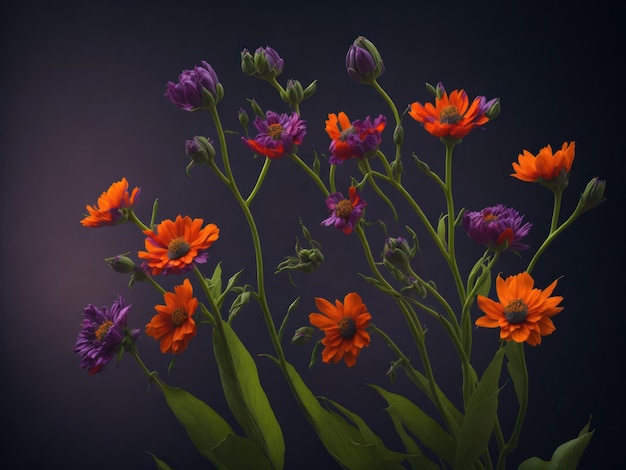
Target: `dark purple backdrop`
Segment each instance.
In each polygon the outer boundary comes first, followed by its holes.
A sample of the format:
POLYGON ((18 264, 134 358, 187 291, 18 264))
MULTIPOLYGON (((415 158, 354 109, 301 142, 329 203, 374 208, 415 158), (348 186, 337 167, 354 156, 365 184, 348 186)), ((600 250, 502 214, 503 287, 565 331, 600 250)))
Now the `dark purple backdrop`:
MULTIPOLYGON (((220 109, 227 128, 238 131, 236 113, 249 97, 282 112, 287 109, 265 83, 240 74, 239 52, 270 44, 286 61, 283 80, 318 81, 318 93, 301 108, 310 129, 300 153, 305 160, 328 149, 323 122, 328 112, 346 111, 351 118, 390 113, 372 89, 355 84, 344 71, 346 49, 359 34, 377 44, 387 69, 380 82, 401 108, 412 101, 429 100, 423 83, 442 81, 450 89, 465 88, 471 96, 501 97, 502 115, 483 130, 473 132, 455 152, 458 205, 476 209, 499 202, 517 207, 536 226, 529 240, 536 246, 547 229, 552 201, 547 189, 510 179, 511 163, 520 151, 576 140, 576 157, 562 211, 568 215, 588 180, 597 175, 608 180, 607 202, 578 221, 545 254, 534 273, 540 288, 562 275, 556 294, 564 295, 565 310, 554 319, 558 330, 537 348, 528 348, 531 402, 519 452, 511 458, 511 466, 534 454, 547 459, 556 446, 574 437, 591 416, 596 433, 581 464, 582 469, 597 468, 597 462, 617 463, 622 455, 623 392, 618 385, 623 368, 622 335, 624 320, 615 274, 621 257, 617 205, 622 198, 620 174, 623 149, 619 146, 617 67, 617 11, 607 2, 594 2, 594 10, 558 2, 560 6, 534 8, 523 2, 490 8, 429 2, 406 9, 391 2, 373 6, 308 3, 234 3, 216 6, 207 1, 139 5, 119 2, 11 3, 2 10, 2 307, 3 460, 16 468, 117 469, 156 468, 146 451, 153 452, 176 469, 205 468, 156 388, 151 389, 132 358, 90 378, 72 351, 86 304, 110 305, 120 292, 133 304, 130 326, 142 327, 162 298, 147 284, 128 289, 126 277, 111 272, 103 258, 142 248, 143 239, 133 226, 87 230, 78 223, 84 211, 108 185, 124 176, 143 189, 137 211, 147 221, 153 199, 160 198, 159 219, 172 218, 180 212, 218 224, 223 232, 211 251, 211 263, 221 260, 227 276, 244 267, 246 279, 252 283, 251 244, 244 222, 229 194, 205 167, 185 177, 184 141, 196 134, 215 136, 207 113, 184 113, 162 97, 166 82, 204 59, 214 66, 227 92, 220 109)), ((268 181, 252 207, 259 219, 269 268, 293 250, 300 214, 331 260, 311 278, 296 275, 297 291, 281 276, 267 278, 277 318, 298 294, 303 298, 288 325, 288 333, 305 323, 315 295, 334 299, 351 290, 368 291, 354 269, 366 272, 354 239, 318 225, 327 214, 317 188, 288 161, 273 162, 268 181), (345 265, 330 264, 344 254, 345 265)), ((382 402, 371 389, 354 387, 364 381, 390 387, 383 374, 392 358, 381 342, 373 342, 354 368, 319 364, 307 372, 310 347, 287 347, 288 357, 317 394, 327 396, 362 414, 390 445, 396 445, 382 402)), ((167 362, 152 339, 143 335, 138 344, 145 361, 171 384, 183 386, 226 414, 206 331, 202 330, 167 377, 167 362)), ((303 419, 280 373, 268 359, 258 358, 259 370, 287 437, 287 468, 334 468, 303 419)), ((425 207, 434 216, 442 209, 435 188, 422 178, 409 160, 412 149, 437 169, 443 158, 442 146, 407 117, 406 180, 433 201, 425 207)), ((451 349, 432 324, 429 340, 439 380, 454 391, 458 375, 451 349)), ((254 354, 271 353, 259 312, 249 307, 234 324, 254 354)), ((234 171, 248 185, 260 165, 232 139, 234 171)), ((385 304, 363 294, 378 325, 404 339, 385 304)), ((476 359, 487 358, 497 341, 495 331, 479 332, 476 359)), ((509 256, 500 267, 506 276, 523 268, 529 259, 509 256)), ((441 274, 424 269, 434 257, 425 242, 420 266, 435 279, 441 274)), ((482 251, 458 237, 468 263, 482 251)), ((373 221, 384 216, 385 206, 372 204, 367 215, 373 221)), ((410 390, 401 377, 396 390, 410 390)), ((338 172, 347 187, 348 170, 338 172)))

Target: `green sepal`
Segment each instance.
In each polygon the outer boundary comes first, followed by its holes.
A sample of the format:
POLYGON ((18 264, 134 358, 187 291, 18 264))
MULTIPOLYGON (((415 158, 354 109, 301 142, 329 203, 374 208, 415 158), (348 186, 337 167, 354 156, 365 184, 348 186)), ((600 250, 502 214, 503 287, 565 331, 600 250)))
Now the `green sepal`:
POLYGON ((443 215, 441 215, 438 221, 437 230, 437 235, 441 242, 445 245, 446 243, 446 220, 448 217, 447 213, 443 215))
MULTIPOLYGON (((449 465, 453 464, 456 446, 454 438, 449 434, 431 417, 415 404, 403 396, 387 391, 376 385, 369 385, 373 388, 387 401, 388 407, 386 410, 393 418, 395 417, 420 443, 428 448, 449 465)), ((415 456, 415 449, 406 448, 408 452, 412 452, 415 456)))
POLYGON ((499 380, 501 373, 504 350, 499 349, 483 374, 477 387, 473 392, 468 401, 465 416, 458 438, 454 470, 463 470, 473 468, 474 463, 487 449, 496 420, 497 414, 499 387, 499 380))
MULTIPOLYGON (((217 263, 217 264, 211 277, 206 279, 211 297, 217 304, 218 299, 219 299, 222 292, 222 276, 221 261, 217 263)), ((220 305, 217 306, 220 307, 220 305)))
POLYGON ((532 457, 524 461, 518 466, 518 470, 575 470, 583 453, 586 449, 593 435, 594 431, 589 431, 589 421, 579 433, 578 437, 561 444, 554 452, 550 461, 545 461, 537 457, 532 457))
POLYGON ((260 382, 256 365, 251 355, 228 323, 223 322, 213 330, 213 337, 214 351, 226 399, 233 414, 248 437, 260 447, 276 469, 283 468, 285 447, 282 431, 260 382))

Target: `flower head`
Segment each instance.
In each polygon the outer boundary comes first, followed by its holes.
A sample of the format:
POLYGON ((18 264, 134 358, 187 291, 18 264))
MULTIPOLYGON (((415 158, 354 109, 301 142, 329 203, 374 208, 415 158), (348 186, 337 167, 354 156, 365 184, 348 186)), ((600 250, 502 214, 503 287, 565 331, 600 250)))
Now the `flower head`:
POLYGON ((331 215, 320 223, 326 226, 334 225, 337 229, 341 230, 346 234, 350 234, 362 216, 363 211, 366 206, 366 202, 362 200, 359 193, 355 187, 351 186, 349 189, 349 199, 345 199, 342 193, 338 192, 333 193, 328 196, 325 201, 331 215))
POLYGON ((195 66, 193 70, 185 70, 180 74, 177 84, 169 80, 164 96, 177 106, 186 111, 194 111, 201 108, 209 108, 213 106, 223 98, 223 88, 212 66, 205 61, 201 61, 201 66, 195 66))
POLYGON ((575 142, 564 142, 560 150, 553 152, 551 145, 547 145, 541 149, 536 156, 532 154, 527 150, 523 150, 523 153, 518 155, 518 162, 513 162, 512 165, 514 172, 510 175, 525 182, 538 182, 550 188, 557 188, 564 189, 568 183, 568 176, 572 166, 575 155, 575 142))
POLYGON ((381 133, 386 124, 386 119, 383 115, 379 115, 372 124, 369 116, 363 121, 357 120, 351 123, 348 117, 343 111, 338 114, 330 113, 326 122, 326 131, 328 135, 332 140, 329 148, 331 155, 329 159, 329 164, 340 164, 349 159, 354 158, 360 159, 373 155, 378 148, 382 140, 381 133))
POLYGON ((196 324, 193 317, 198 305, 198 300, 193 295, 193 289, 189 280, 185 279, 182 285, 174 286, 174 292, 164 292, 165 305, 155 305, 156 314, 146 326, 146 334, 160 341, 160 349, 162 353, 181 354, 187 347, 189 342, 196 334, 196 324))
POLYGON ((111 185, 108 190, 102 193, 95 206, 87 205, 86 208, 89 214, 80 221, 82 225, 88 227, 97 227, 111 225, 115 225, 126 221, 128 216, 127 209, 131 209, 138 198, 140 191, 138 187, 133 188, 131 195, 128 191, 128 182, 125 177, 121 180, 116 182, 111 185))
POLYGON ((556 328, 550 318, 564 309, 558 305, 564 298, 560 296, 550 296, 558 283, 557 279, 544 290, 533 288, 534 280, 526 271, 503 279, 499 274, 496 280, 496 290, 499 302, 497 302, 481 295, 477 295, 477 302, 479 307, 486 315, 477 319, 475 325, 490 328, 500 328, 500 338, 507 341, 526 342, 534 347, 541 343, 541 337, 551 334, 556 328))
POLYGON ((255 117, 254 124, 258 131, 257 136, 253 139, 242 137, 242 141, 251 149, 256 153, 263 155, 272 159, 282 158, 288 156, 297 151, 297 147, 301 144, 306 133, 306 123, 299 118, 298 114, 294 112, 290 115, 285 113, 281 114, 271 111, 267 111, 265 120, 259 116, 255 117))
POLYGON ((321 313, 315 312, 309 315, 310 323, 325 332, 325 336, 322 343, 325 347, 322 353, 322 360, 326 363, 332 362, 337 363, 343 358, 348 367, 354 366, 362 348, 369 346, 370 336, 366 329, 371 319, 371 315, 359 295, 353 292, 346 295, 343 303, 335 299, 335 305, 322 298, 315 298, 316 306, 321 313))
POLYGON ((208 257, 208 253, 201 253, 208 248, 219 238, 219 228, 212 223, 202 227, 204 220, 197 218, 192 220, 191 217, 178 215, 174 221, 167 219, 156 226, 154 230, 147 230, 143 232, 147 237, 145 241, 145 247, 147 251, 139 251, 138 256, 146 261, 147 267, 151 270, 153 275, 164 274, 176 274, 190 270, 194 263, 205 263, 208 257))
POLYGON ((499 250, 505 248, 510 251, 519 251, 527 249, 528 245, 521 243, 521 240, 526 237, 532 227, 532 223, 523 223, 524 216, 520 216, 518 212, 514 209, 506 207, 499 203, 498 205, 484 208, 480 211, 466 211, 463 216, 462 223, 470 238, 479 244, 494 250, 499 250))
POLYGON ((81 358, 80 366, 86 369, 91 375, 101 372, 104 366, 111 361, 120 348, 124 346, 126 340, 131 342, 136 340, 140 333, 139 329, 127 330, 126 325, 126 319, 131 306, 127 306, 122 296, 118 294, 118 300, 113 303, 110 309, 104 307, 100 310, 90 303, 84 310, 84 317, 74 350, 81 358))
POLYGON ((384 73, 385 68, 380 54, 374 44, 362 36, 359 36, 350 47, 346 56, 346 68, 350 77, 359 83, 366 84, 372 83, 384 73))
POLYGON ((489 121, 488 113, 498 102, 497 98, 487 101, 484 96, 477 96, 470 105, 467 93, 463 90, 454 90, 448 95, 441 83, 437 87, 438 92, 435 98, 435 106, 431 103, 422 104, 416 101, 410 105, 409 115, 415 120, 423 124, 426 131, 432 135, 440 138, 449 137, 456 139, 462 139, 475 128, 481 126, 489 121))
POLYGON ((253 56, 247 49, 243 49, 241 53, 241 63, 242 71, 247 75, 267 80, 273 79, 281 74, 284 66, 284 61, 274 49, 268 46, 264 48, 262 47, 257 48, 253 56))

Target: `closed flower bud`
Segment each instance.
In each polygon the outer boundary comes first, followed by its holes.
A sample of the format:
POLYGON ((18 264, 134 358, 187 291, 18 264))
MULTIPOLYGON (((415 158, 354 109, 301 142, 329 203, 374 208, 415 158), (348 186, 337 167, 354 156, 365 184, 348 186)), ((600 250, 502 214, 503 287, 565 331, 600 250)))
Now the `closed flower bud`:
POLYGON ((304 97, 304 91, 299 81, 295 80, 288 80, 286 88, 286 92, 285 101, 293 106, 297 106, 303 101, 304 97))
POLYGON ((346 68, 350 77, 359 83, 366 84, 371 84, 384 73, 384 65, 380 54, 374 44, 362 36, 359 36, 350 47, 346 56, 346 68))
POLYGON ((596 207, 605 200, 604 197, 606 185, 606 181, 602 180, 595 176, 587 185, 580 198, 579 205, 582 211, 586 211, 596 207))
POLYGON ((246 129, 249 122, 249 117, 246 111, 242 108, 240 108, 238 114, 238 119, 243 128, 246 129))
POLYGON ((402 124, 398 124, 395 129, 393 135, 393 140, 396 145, 402 145, 404 138, 404 132, 402 124))
POLYGON ((133 272, 135 265, 133 260, 124 255, 120 255, 110 258, 106 258, 105 261, 115 272, 122 273, 129 273, 133 272))
POLYGON ((413 256, 413 251, 410 246, 408 241, 402 237, 392 238, 394 237, 388 237, 385 242, 383 250, 383 256, 385 260, 393 265, 404 269, 409 267, 409 261, 413 256))
POLYGON ((242 71, 247 75, 262 79, 269 80, 274 79, 282 73, 284 61, 275 50, 268 46, 264 48, 258 47, 253 56, 246 48, 241 52, 241 63, 242 71))
POLYGON ((196 164, 207 164, 214 159, 216 152, 211 142, 207 138, 200 136, 196 136, 192 139, 185 142, 185 151, 188 157, 196 164))
POLYGON ((501 109, 500 100, 496 98, 492 100, 490 100, 487 104, 489 105, 485 113, 485 114, 490 120, 494 120, 495 118, 499 116, 501 109))
POLYGON ((313 82, 304 89, 304 99, 309 98, 315 93, 316 89, 317 80, 314 80, 313 82))
POLYGON ((299 344, 299 345, 308 343, 311 339, 315 332, 315 328, 306 326, 305 327, 301 327, 296 330, 291 340, 291 344, 299 344))

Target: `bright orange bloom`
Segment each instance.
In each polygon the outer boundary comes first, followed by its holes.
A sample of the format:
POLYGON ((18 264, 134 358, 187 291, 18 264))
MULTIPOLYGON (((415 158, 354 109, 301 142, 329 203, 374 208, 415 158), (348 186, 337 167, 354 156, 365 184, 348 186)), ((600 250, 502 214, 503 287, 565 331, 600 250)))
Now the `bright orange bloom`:
POLYGON ((481 126, 490 120, 486 113, 497 100, 493 99, 488 102, 483 95, 476 97, 470 105, 468 96, 464 90, 454 90, 449 94, 442 88, 441 96, 435 98, 435 106, 431 103, 422 104, 418 102, 411 103, 408 114, 415 120, 423 124, 426 131, 439 138, 446 137, 461 139, 471 132, 475 128, 481 126))
POLYGON ((134 204, 140 192, 139 188, 135 187, 130 195, 128 192, 128 182, 125 177, 121 180, 112 184, 98 199, 96 206, 87 205, 86 209, 90 213, 81 220, 82 225, 88 227, 97 227, 111 225, 115 225, 125 220, 125 214, 123 209, 131 208, 134 204))
POLYGON ((138 251, 138 257, 146 260, 148 266, 154 275, 162 274, 177 274, 191 269, 194 263, 205 263, 208 257, 207 253, 200 252, 207 249, 219 238, 219 228, 214 224, 208 224, 202 229, 203 219, 192 219, 187 216, 183 217, 178 215, 174 221, 168 219, 157 225, 154 231, 148 229, 143 232, 147 237, 145 241, 145 247, 147 251, 138 251))
POLYGON ((575 142, 564 142, 560 150, 553 153, 551 145, 544 146, 536 156, 525 150, 518 157, 518 162, 513 162, 512 166, 515 172, 510 175, 526 182, 535 182, 541 179, 548 181, 554 180, 563 174, 568 175, 571 169, 575 155, 575 142))
POLYGON ((310 313, 309 318, 311 324, 324 331, 326 337, 321 341, 325 348, 322 353, 323 362, 328 363, 332 360, 335 364, 343 358, 348 367, 353 367, 362 348, 369 346, 370 336, 366 329, 369 325, 371 316, 361 298, 358 294, 353 292, 346 295, 343 304, 337 299, 334 305, 322 298, 315 298, 316 305, 321 313, 310 313))
POLYGON ((564 298, 560 296, 550 296, 557 284, 558 278, 544 290, 534 288, 534 279, 526 272, 507 277, 505 281, 498 275, 496 282, 496 290, 499 303, 481 295, 477 295, 477 302, 479 307, 486 315, 477 319, 475 325, 494 329, 500 327, 500 338, 507 341, 526 342, 534 347, 541 343, 541 337, 551 334, 556 329, 550 317, 554 316, 564 309, 558 305, 564 298))
POLYGON ((198 306, 198 300, 193 295, 193 289, 189 280, 185 279, 182 285, 174 286, 174 293, 165 291, 164 296, 165 305, 155 305, 156 314, 146 326, 146 334, 160 341, 160 349, 162 353, 180 354, 187 348, 189 341, 197 334, 196 325, 193 316, 198 306))

